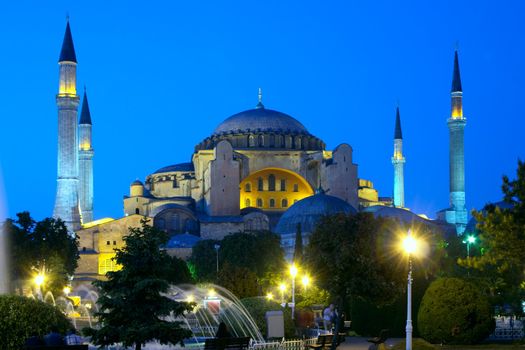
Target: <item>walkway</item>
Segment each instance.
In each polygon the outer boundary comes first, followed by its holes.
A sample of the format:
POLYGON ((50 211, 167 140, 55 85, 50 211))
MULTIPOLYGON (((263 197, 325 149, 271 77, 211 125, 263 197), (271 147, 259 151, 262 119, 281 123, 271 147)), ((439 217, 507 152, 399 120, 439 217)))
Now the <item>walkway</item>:
MULTIPOLYGON (((340 350, 367 350, 371 344, 366 341, 367 338, 361 337, 346 337, 345 342, 341 344, 337 349, 340 350)), ((387 348, 391 348, 395 344, 402 340, 401 338, 389 338, 386 342, 387 348)))

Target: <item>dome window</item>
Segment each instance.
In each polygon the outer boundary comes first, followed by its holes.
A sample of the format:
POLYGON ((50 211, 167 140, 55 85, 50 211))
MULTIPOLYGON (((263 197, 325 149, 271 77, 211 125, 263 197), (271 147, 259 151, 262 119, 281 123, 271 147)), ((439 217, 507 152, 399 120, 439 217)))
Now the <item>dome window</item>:
POLYGON ((259 177, 258 180, 258 191, 262 191, 264 190, 263 187, 263 181, 262 177, 259 177))
POLYGON ((270 174, 268 178, 268 190, 271 191, 275 191, 275 175, 271 174, 270 174))
POLYGON ((262 208, 263 206, 263 202, 261 198, 257 198, 257 199, 256 203, 258 208, 262 208))
POLYGON ((281 205, 284 209, 285 208, 288 207, 288 201, 285 197, 283 200, 282 198, 281 205))
POLYGON ((251 192, 251 185, 250 183, 246 183, 245 186, 245 192, 251 192))
POLYGON ((251 206, 251 202, 249 198, 246 198, 245 203, 245 207, 249 207, 251 206))
POLYGON ((269 204, 270 208, 274 208, 275 206, 275 199, 271 198, 269 201, 269 204))
POLYGON ((280 190, 282 191, 286 191, 286 179, 281 179, 280 182, 280 190))

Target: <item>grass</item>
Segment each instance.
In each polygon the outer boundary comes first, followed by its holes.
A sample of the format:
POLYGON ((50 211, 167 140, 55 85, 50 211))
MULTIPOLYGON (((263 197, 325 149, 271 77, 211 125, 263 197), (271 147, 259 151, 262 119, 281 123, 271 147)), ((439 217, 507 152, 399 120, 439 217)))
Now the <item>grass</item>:
MULTIPOLYGON (((430 344, 423 340, 419 338, 415 338, 413 341, 413 349, 416 350, 482 350, 498 350, 525 349, 525 345, 516 343, 492 343, 473 345, 448 345, 430 344)), ((395 345, 392 350, 405 350, 405 343, 406 342, 402 341, 395 345)))

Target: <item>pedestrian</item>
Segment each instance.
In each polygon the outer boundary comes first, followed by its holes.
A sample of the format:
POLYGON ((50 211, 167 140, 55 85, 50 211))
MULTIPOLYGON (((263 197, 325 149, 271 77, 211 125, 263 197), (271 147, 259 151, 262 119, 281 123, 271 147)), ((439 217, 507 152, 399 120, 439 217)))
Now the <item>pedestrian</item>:
POLYGON ((327 308, 324 309, 323 314, 323 322, 325 330, 329 331, 332 329, 332 325, 335 314, 334 313, 334 308, 335 310, 334 304, 330 304, 327 308))

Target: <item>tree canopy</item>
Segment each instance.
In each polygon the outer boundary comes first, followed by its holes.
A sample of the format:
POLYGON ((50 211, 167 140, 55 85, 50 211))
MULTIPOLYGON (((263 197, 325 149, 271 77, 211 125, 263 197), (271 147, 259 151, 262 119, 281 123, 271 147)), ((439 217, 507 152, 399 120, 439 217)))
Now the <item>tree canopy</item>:
POLYGON ((181 322, 170 320, 170 316, 175 317, 193 308, 193 304, 189 303, 176 301, 166 295, 169 291, 170 285, 185 282, 189 273, 185 264, 177 258, 169 256, 166 251, 160 248, 168 241, 168 234, 149 225, 147 219, 142 219, 142 228, 129 228, 129 235, 124 237, 125 245, 123 249, 116 249, 116 262, 122 267, 121 270, 106 273, 107 281, 97 281, 93 283, 100 289, 100 296, 98 300, 100 312, 95 313, 101 325, 99 329, 87 329, 86 334, 90 335, 94 344, 101 346, 105 346, 121 342, 125 347, 135 345, 135 349, 139 350, 144 343, 153 339, 157 340, 162 344, 178 344, 191 335, 190 331, 181 327, 181 322))
MULTIPOLYGON (((460 259, 460 264, 477 269, 483 272, 491 295, 505 295, 508 302, 512 301, 516 303, 525 296, 524 290, 525 253, 525 162, 518 161, 517 175, 515 180, 510 180, 507 176, 503 176, 502 190, 504 197, 505 206, 498 206, 490 204, 485 207, 483 211, 474 211, 473 215, 477 221, 477 229, 479 233, 479 245, 481 254, 467 259, 460 259)), ((517 304, 515 310, 520 310, 517 304)))
POLYGON ((14 281, 14 288, 20 289, 24 283, 31 280, 38 273, 45 273, 46 277, 42 286, 43 290, 49 290, 55 293, 59 291, 68 284, 76 269, 79 256, 78 249, 78 237, 68 231, 64 222, 60 219, 46 218, 38 222, 33 219, 28 212, 17 213, 17 220, 7 219, 4 224, 4 230, 7 234, 10 245, 10 268, 11 281, 14 281))

